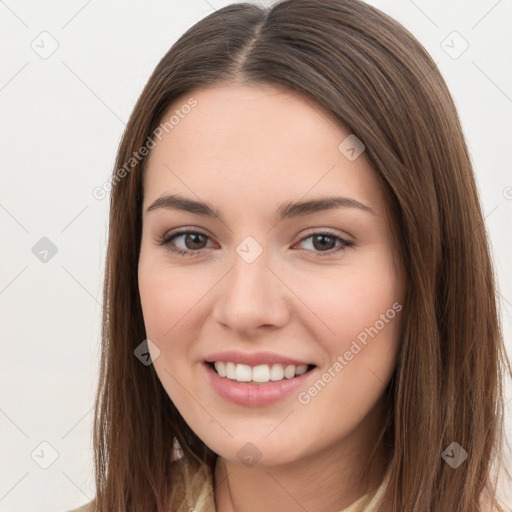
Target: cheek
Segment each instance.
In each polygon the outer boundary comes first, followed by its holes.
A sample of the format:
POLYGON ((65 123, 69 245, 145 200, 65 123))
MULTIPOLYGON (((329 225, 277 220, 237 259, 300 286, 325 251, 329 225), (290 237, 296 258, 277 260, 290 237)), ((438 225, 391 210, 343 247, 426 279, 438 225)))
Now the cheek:
MULTIPOLYGON (((331 332, 331 336, 325 334, 322 339, 329 340, 330 348, 341 350, 354 339, 377 323, 377 327, 382 333, 394 330, 394 326, 397 322, 391 321, 397 316, 393 304, 397 302, 402 303, 402 297, 401 288, 391 267, 384 264, 334 270, 329 279, 303 281, 305 290, 310 289, 308 305, 324 322, 331 332)), ((364 334, 359 337, 364 339, 364 334)))
POLYGON ((192 312, 195 306, 207 293, 211 286, 208 279, 203 279, 196 273, 170 266, 160 255, 153 256, 142 251, 139 263, 138 274, 138 284, 145 325, 148 338, 153 337, 162 344, 162 350, 173 339, 173 335, 185 329, 189 332, 198 323, 192 321, 192 312))
POLYGON ((311 295, 312 303, 308 303, 329 328, 331 332, 324 327, 316 329, 316 339, 328 356, 328 360, 317 380, 309 389, 304 389, 299 401, 308 410, 312 428, 326 429, 322 424, 324 411, 328 411, 332 418, 339 419, 339 423, 354 427, 377 402, 393 373, 400 344, 400 329, 403 301, 401 284, 396 279, 394 272, 381 265, 378 271, 372 271, 370 267, 360 270, 353 267, 345 272, 337 272, 329 282, 329 286, 316 289, 311 295))
POLYGON ((158 348, 157 358, 152 352, 153 365, 160 381, 169 396, 180 410, 186 409, 188 394, 184 391, 189 370, 187 362, 190 358, 189 351, 189 340, 197 336, 198 322, 191 313, 201 294, 201 286, 191 286, 190 276, 185 277, 188 273, 175 271, 157 257, 141 252, 138 271, 138 283, 146 335, 158 348))

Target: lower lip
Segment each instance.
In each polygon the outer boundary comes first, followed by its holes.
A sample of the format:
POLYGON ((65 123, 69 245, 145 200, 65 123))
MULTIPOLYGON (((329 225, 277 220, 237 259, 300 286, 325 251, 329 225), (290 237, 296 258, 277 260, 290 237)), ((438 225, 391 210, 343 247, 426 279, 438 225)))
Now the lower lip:
POLYGON ((244 383, 218 375, 207 363, 203 363, 208 377, 213 387, 221 397, 236 404, 251 407, 270 405, 283 399, 301 387, 314 371, 313 369, 299 376, 289 379, 284 379, 280 381, 270 381, 266 383, 244 383))

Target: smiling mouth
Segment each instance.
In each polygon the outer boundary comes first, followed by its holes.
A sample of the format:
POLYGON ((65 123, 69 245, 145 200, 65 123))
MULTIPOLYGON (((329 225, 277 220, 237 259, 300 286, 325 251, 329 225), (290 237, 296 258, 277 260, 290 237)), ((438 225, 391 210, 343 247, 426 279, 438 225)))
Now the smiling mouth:
POLYGON ((232 362, 220 362, 222 361, 210 362, 205 362, 215 373, 221 377, 239 382, 258 384, 288 380, 298 377, 317 367, 313 364, 305 365, 299 365, 265 364, 253 366, 242 364, 236 364, 232 362))

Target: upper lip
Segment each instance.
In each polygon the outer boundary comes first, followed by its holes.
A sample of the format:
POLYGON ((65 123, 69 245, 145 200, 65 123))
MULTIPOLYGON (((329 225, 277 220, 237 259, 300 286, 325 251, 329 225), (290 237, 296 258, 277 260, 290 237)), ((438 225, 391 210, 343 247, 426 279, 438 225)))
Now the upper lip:
POLYGON ((206 359, 207 362, 232 362, 236 364, 245 364, 251 366, 255 366, 263 364, 269 364, 296 365, 295 366, 313 364, 308 362, 303 361, 286 356, 270 352, 255 352, 251 353, 232 350, 215 353, 210 355, 206 359))

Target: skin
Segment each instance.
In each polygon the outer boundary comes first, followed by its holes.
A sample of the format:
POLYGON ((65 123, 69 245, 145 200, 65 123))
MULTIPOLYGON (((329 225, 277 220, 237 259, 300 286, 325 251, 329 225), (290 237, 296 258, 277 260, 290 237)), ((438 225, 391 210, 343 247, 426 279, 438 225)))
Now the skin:
POLYGON ((399 349, 400 312, 389 321, 308 404, 300 404, 296 393, 270 406, 248 407, 229 403, 218 395, 203 375, 202 362, 213 352, 234 349, 250 352, 271 351, 317 364, 302 390, 307 390, 346 351, 361 332, 372 325, 396 303, 404 304, 405 283, 402 268, 395 263, 388 212, 384 194, 364 152, 352 162, 337 147, 351 133, 316 103, 288 90, 267 86, 225 85, 194 91, 177 100, 164 117, 193 97, 199 102, 151 151, 144 181, 143 226, 138 276, 147 337, 161 350, 153 365, 163 386, 190 427, 218 456, 215 472, 215 499, 218 512, 286 511, 332 512, 341 510, 378 485, 383 477, 386 460, 383 450, 379 450, 367 482, 360 478, 383 420, 382 394, 392 375, 399 349), (354 199, 374 210, 374 214, 357 208, 343 207, 276 222, 272 216, 282 203, 336 195, 354 199), (206 202, 223 212, 224 221, 166 208, 145 211, 158 197, 174 193, 206 202), (156 241, 179 228, 198 230, 207 236, 198 240, 183 235, 173 240, 175 246, 200 256, 177 256, 156 241), (237 254, 236 247, 249 235, 258 241, 264 252, 250 264, 237 254), (249 441, 262 453, 257 465, 250 467, 242 463, 236 454, 249 441), (325 248, 306 236, 327 230, 354 243, 346 248, 329 238, 325 248))

